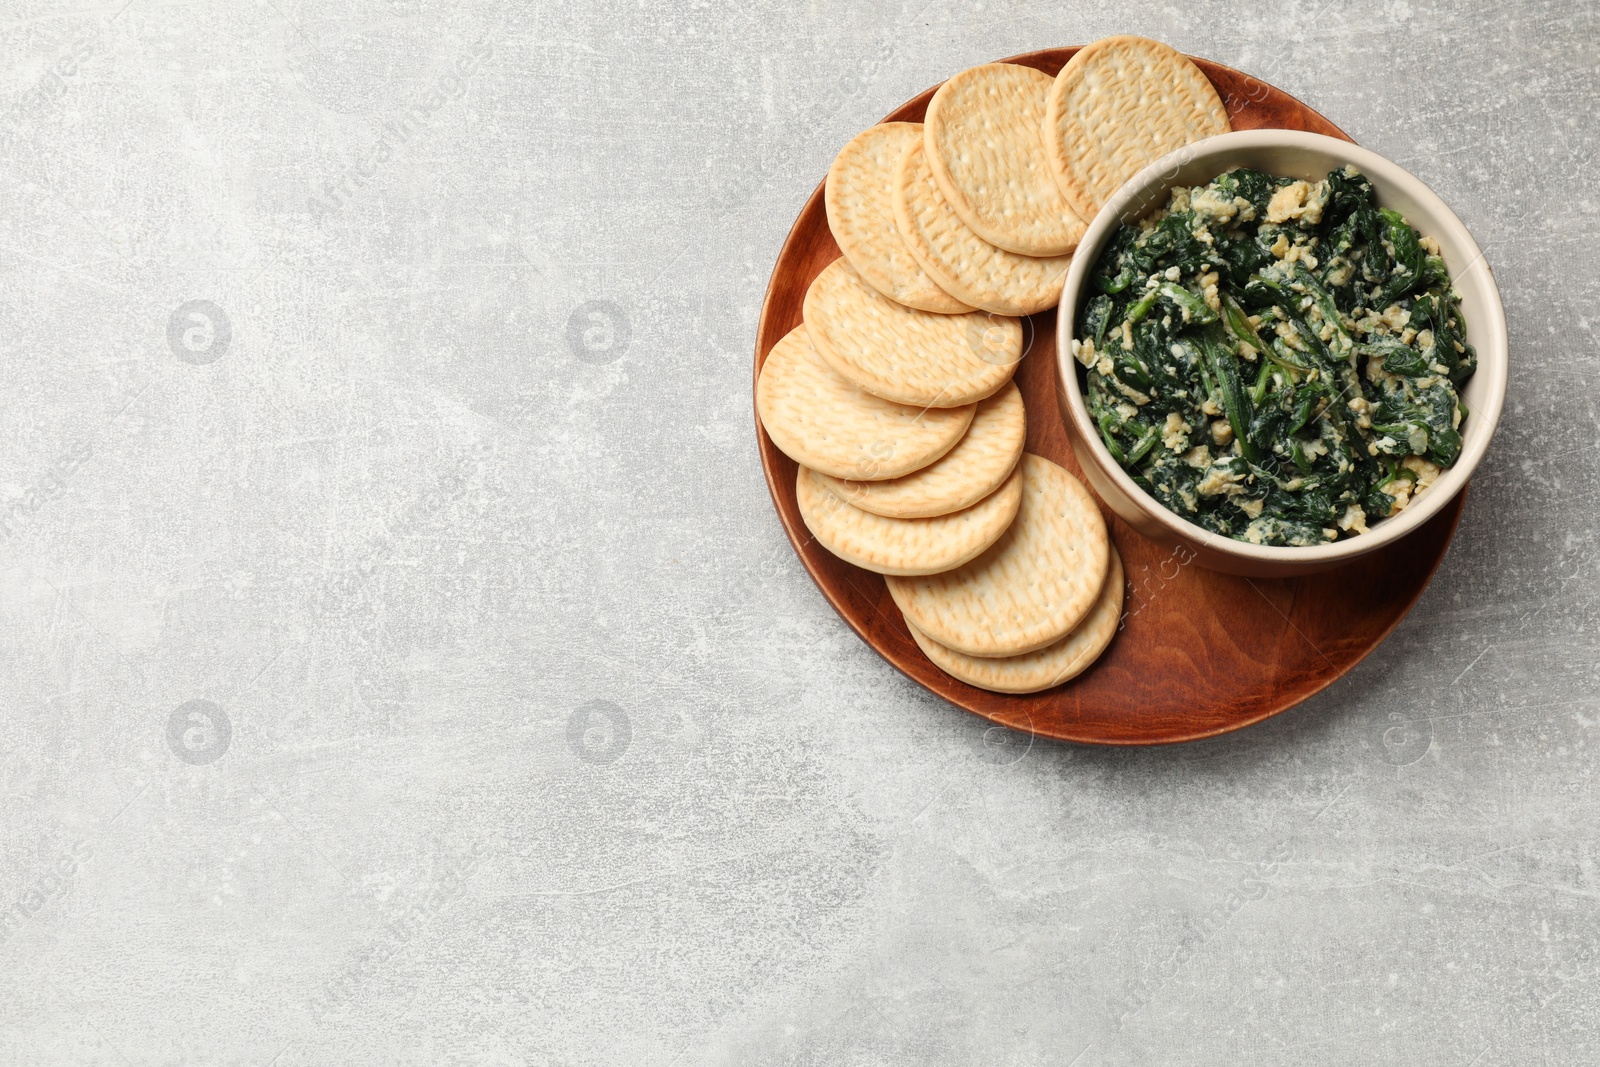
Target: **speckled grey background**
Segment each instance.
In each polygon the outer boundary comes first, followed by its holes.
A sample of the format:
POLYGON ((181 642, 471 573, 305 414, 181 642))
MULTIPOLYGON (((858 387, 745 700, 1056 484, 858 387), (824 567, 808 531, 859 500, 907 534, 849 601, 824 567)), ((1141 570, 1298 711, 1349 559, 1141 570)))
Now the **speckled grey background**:
POLYGON ((0 1064, 822 1064, 1575 1064, 1600 1060, 1600 850, 1596 403, 1600 268, 1600 14, 1590 0, 1473 5, 1305 0, 1269 4, 645 3, 406 0, 10 0, 0 12, 0 689, 0 1064), (1121 31, 1141 31, 1272 80, 1433 184, 1475 230, 1503 284, 1515 358, 1510 403, 1451 552, 1427 596, 1388 643, 1342 683, 1288 715, 1226 739, 1157 751, 1103 751, 1002 737, 908 683, 845 629, 798 566, 769 505, 753 442, 748 368, 762 288, 789 223, 841 144, 908 96, 972 62, 1121 31))

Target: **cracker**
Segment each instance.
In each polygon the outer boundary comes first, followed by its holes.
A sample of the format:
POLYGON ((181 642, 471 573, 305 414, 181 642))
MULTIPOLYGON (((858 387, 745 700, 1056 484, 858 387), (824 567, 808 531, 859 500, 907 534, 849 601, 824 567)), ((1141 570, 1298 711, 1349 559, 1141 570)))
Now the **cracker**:
POLYGON ((924 134, 929 163, 939 187, 959 217, 983 239, 1006 250, 1034 257, 1058 256, 1073 251, 1085 232, 1086 223, 1071 207, 1051 173, 1041 134, 1051 77, 1033 68, 994 62, 958 73, 939 88, 927 107, 924 134))
POLYGON ((866 512, 894 518, 919 518, 949 514, 970 507, 997 489, 1016 467, 1023 451, 1026 433, 1026 415, 1020 391, 1013 381, 993 396, 978 403, 972 423, 960 441, 940 459, 918 471, 896 479, 875 482, 851 481, 818 475, 840 497, 866 512))
POLYGON ((1080 49, 1063 67, 1050 90, 1042 130, 1051 173, 1070 204, 1084 219, 1092 218, 1126 181, 1155 160, 1192 142, 1231 130, 1225 106, 1210 81, 1192 61, 1163 43, 1132 36, 1104 38, 1080 49))
POLYGON ((1063 683, 1075 677, 1095 662, 1115 635, 1119 627, 1124 598, 1124 576, 1119 554, 1112 545, 1107 576, 1101 591, 1089 613, 1068 636, 1044 648, 1020 656, 1000 658, 979 658, 957 652, 935 642, 912 624, 909 628, 918 645, 935 665, 959 680, 990 691, 1017 694, 1037 692, 1063 683))
POLYGON ((836 494, 817 473, 802 466, 798 472, 796 490, 800 511, 809 530, 825 548, 852 564, 887 575, 928 575, 955 568, 975 558, 1002 536, 1016 516, 1023 494, 1022 476, 1016 471, 998 489, 974 505, 959 512, 938 517, 905 519, 884 517, 858 509, 836 494))
POLYGON ((839 376, 814 351, 803 323, 777 342, 764 361, 756 388, 757 409, 762 423, 778 448, 798 463, 837 477, 865 480, 897 478, 928 465, 949 451, 966 432, 976 408, 923 409, 899 404, 863 392, 839 376))
POLYGON ((941 288, 920 265, 900 236, 894 217, 893 188, 895 173, 908 145, 922 141, 922 123, 889 122, 868 128, 851 140, 832 162, 825 184, 825 208, 831 231, 844 256, 868 284, 890 299, 923 311, 948 314, 968 312, 973 309, 941 288))
POLYGON ((943 288, 973 306, 996 314, 1018 316, 1033 314, 1058 304, 1064 279, 1072 260, 1072 254, 1042 258, 1020 255, 988 243, 962 221, 941 192, 929 166, 924 145, 918 141, 908 148, 896 174, 894 194, 895 218, 905 243, 921 266, 943 288))
POLYGON ((1020 321, 979 312, 951 315, 924 312, 896 303, 866 284, 848 262, 841 258, 828 265, 813 281, 805 297, 803 314, 814 348, 842 377, 872 394, 904 404, 942 408, 965 406, 991 395, 1010 380, 1022 355, 1023 332, 1020 321))
POLYGON ((888 589, 908 621, 934 640, 957 651, 980 657, 1018 656, 1054 643, 1071 632, 1093 606, 1106 577, 1109 545, 1104 519, 1088 490, 1061 467, 1037 455, 1025 454, 1019 469, 1023 475, 1023 499, 1016 521, 990 549, 960 569, 927 577, 887 579, 888 589))

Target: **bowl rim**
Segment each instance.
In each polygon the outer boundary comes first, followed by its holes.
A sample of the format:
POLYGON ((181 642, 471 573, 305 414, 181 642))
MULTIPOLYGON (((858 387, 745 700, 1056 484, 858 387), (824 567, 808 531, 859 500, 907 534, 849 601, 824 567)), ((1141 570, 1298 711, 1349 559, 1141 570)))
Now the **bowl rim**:
POLYGON ((1064 280, 1057 321, 1057 390, 1061 405, 1077 431, 1075 444, 1086 445, 1100 471, 1143 511, 1175 537, 1239 559, 1278 564, 1337 563, 1382 548, 1424 525, 1465 488, 1497 429, 1507 391, 1509 343, 1502 299, 1487 258, 1465 225, 1431 188, 1393 161, 1351 142, 1303 131, 1260 129, 1226 133, 1197 141, 1164 156, 1141 169, 1110 198, 1087 227, 1064 280), (1212 532, 1175 514, 1138 486, 1109 452, 1089 416, 1070 345, 1078 305, 1093 264, 1124 214, 1136 201, 1146 202, 1141 216, 1162 206, 1180 171, 1191 164, 1245 150, 1269 147, 1296 147, 1320 153, 1356 166, 1381 184, 1401 189, 1429 215, 1424 232, 1460 250, 1468 265, 1451 274, 1452 282, 1481 271, 1486 300, 1461 308, 1478 350, 1479 364, 1473 378, 1486 375, 1487 399, 1468 413, 1475 424, 1457 462, 1443 472, 1427 492, 1401 512, 1372 526, 1365 534, 1317 546, 1261 546, 1212 532))

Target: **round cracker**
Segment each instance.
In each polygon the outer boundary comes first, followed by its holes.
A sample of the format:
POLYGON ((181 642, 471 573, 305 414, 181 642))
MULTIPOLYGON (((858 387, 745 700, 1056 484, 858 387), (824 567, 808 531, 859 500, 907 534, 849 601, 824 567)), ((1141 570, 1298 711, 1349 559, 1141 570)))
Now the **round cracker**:
POLYGON ((942 193, 929 166, 924 145, 918 141, 907 149, 896 175, 894 193, 895 218, 905 243, 924 270, 948 291, 978 308, 998 314, 1016 316, 1033 314, 1056 305, 1060 301, 1064 279, 1072 260, 1072 254, 1043 258, 1020 255, 988 243, 961 220, 942 193))
POLYGON ((1026 415, 1021 393, 1013 381, 993 396, 978 403, 972 423, 960 441, 943 457, 921 470, 897 479, 872 482, 843 480, 819 474, 826 485, 844 500, 869 513, 894 518, 920 518, 951 514, 974 505, 999 487, 1016 467, 1022 454, 1026 435, 1026 415))
POLYGON ((909 307, 928 312, 951 314, 970 312, 972 308, 941 288, 921 266, 902 240, 894 217, 893 190, 896 171, 908 145, 922 141, 922 123, 886 122, 869 128, 852 139, 832 162, 825 183, 825 208, 831 231, 844 256, 868 284, 887 297, 909 307))
POLYGON ((1063 67, 1049 91, 1042 135, 1052 175, 1072 207, 1087 220, 1129 179, 1153 161, 1192 142, 1231 130, 1225 106, 1211 82, 1191 60, 1163 43, 1133 36, 1103 38, 1079 50, 1063 67))
POLYGON ((886 575, 916 576, 934 574, 961 566, 981 554, 1005 533, 1017 514, 1023 494, 1022 476, 1016 471, 998 489, 973 506, 952 514, 927 518, 904 519, 884 517, 854 507, 833 491, 819 474, 802 466, 798 472, 796 490, 800 511, 809 530, 825 548, 852 564, 886 575))
POLYGON ((1052 78, 1033 68, 994 62, 957 73, 940 87, 928 105, 923 133, 929 161, 939 187, 959 217, 984 240, 1012 252, 1035 257, 1057 256, 1073 251, 1085 232, 1086 223, 1071 207, 1051 173, 1041 134, 1052 78))
POLYGON ((897 478, 928 465, 948 452, 965 434, 976 408, 919 409, 867 394, 842 378, 815 352, 803 323, 777 342, 764 361, 756 388, 757 410, 763 425, 779 449, 798 463, 837 477, 865 480, 897 478))
POLYGON ((831 262, 813 281, 805 297, 803 315, 814 348, 842 377, 872 394, 904 404, 941 408, 966 406, 993 394, 1011 378, 1022 355, 1023 331, 1019 320, 978 312, 953 315, 924 312, 897 303, 866 284, 846 259, 831 262))
POLYGON ((932 640, 914 625, 907 624, 916 643, 936 666, 962 682, 994 692, 1017 694, 1038 692, 1071 680, 1093 664, 1108 645, 1119 628, 1124 596, 1124 577, 1120 557, 1113 544, 1110 549, 1109 569, 1104 585, 1089 613, 1067 637, 1036 651, 1020 656, 1000 658, 979 658, 957 652, 932 640))
POLYGON ((939 643, 960 652, 981 657, 1018 656, 1052 644, 1069 634, 1089 612, 1105 581, 1109 551, 1106 525, 1091 495, 1070 473, 1043 457, 1026 453, 1018 469, 1023 473, 1023 499, 1016 521, 990 549, 960 569, 927 577, 887 579, 888 590, 908 621, 939 643))

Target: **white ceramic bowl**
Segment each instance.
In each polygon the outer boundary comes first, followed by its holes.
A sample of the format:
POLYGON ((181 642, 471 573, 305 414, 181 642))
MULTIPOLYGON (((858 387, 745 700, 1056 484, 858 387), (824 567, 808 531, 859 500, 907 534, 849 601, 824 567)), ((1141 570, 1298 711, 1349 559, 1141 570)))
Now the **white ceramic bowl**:
POLYGON ((1268 578, 1324 571, 1384 546, 1419 528, 1462 491, 1486 451, 1501 414, 1508 378, 1508 339, 1503 307, 1494 278, 1481 250, 1460 220, 1424 183, 1381 156, 1339 139, 1297 131, 1255 130, 1221 135, 1192 144, 1151 164, 1128 181, 1091 222, 1066 276, 1057 323, 1058 397, 1074 451, 1092 487, 1120 517, 1144 535, 1160 542, 1189 545, 1202 566, 1228 573, 1268 578), (1372 524, 1368 533, 1324 545, 1308 547, 1266 547, 1217 535, 1181 518, 1143 491, 1111 456, 1088 412, 1080 383, 1080 367, 1070 354, 1075 318, 1088 293, 1091 268, 1117 227, 1164 207, 1171 187, 1199 185, 1236 165, 1313 181, 1347 164, 1353 164, 1372 181, 1380 205, 1398 210, 1421 233, 1435 238, 1458 291, 1468 340, 1477 350, 1478 367, 1461 392, 1469 414, 1462 424, 1463 446, 1459 460, 1399 514, 1372 524))

